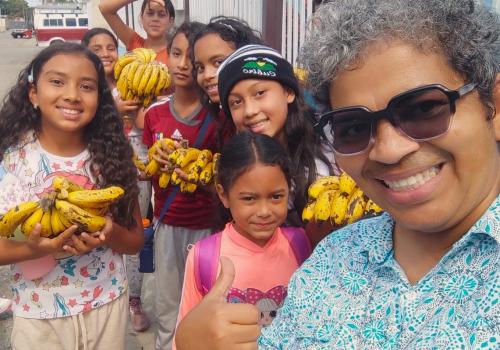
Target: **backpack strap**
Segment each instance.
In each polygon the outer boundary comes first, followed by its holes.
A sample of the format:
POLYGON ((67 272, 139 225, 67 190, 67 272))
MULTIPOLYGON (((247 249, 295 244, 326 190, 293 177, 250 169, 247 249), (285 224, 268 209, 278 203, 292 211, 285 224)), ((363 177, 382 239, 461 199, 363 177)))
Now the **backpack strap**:
POLYGON ((207 294, 214 284, 217 276, 218 265, 221 245, 222 232, 217 232, 197 242, 194 247, 194 270, 196 287, 203 296, 207 294))
POLYGON ((281 229, 284 235, 288 240, 296 259, 299 266, 311 255, 312 250, 310 242, 306 234, 304 229, 300 227, 282 227, 281 229))

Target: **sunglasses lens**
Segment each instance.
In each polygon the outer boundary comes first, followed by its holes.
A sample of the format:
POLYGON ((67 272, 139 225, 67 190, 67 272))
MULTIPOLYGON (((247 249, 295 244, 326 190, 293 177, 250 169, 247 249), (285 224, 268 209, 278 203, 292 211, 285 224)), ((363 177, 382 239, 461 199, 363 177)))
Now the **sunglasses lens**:
POLYGON ((363 151, 369 144, 371 137, 371 121, 369 117, 369 112, 359 109, 332 112, 330 123, 333 139, 333 147, 338 153, 345 154, 350 154, 363 151))
POLYGON ((390 107, 394 116, 397 118, 401 130, 414 139, 419 140, 427 139, 439 136, 445 133, 448 129, 452 113, 450 100, 446 94, 438 88, 431 88, 408 94, 394 102, 390 107))

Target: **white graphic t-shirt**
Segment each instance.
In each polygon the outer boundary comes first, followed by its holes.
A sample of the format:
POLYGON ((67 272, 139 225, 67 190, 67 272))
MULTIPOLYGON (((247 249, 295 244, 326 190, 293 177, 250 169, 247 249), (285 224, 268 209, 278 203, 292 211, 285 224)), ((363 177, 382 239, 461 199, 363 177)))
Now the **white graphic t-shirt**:
MULTIPOLYGON (((26 318, 45 319, 64 317, 90 311, 114 300, 127 291, 127 281, 122 256, 111 249, 104 246, 97 248, 82 256, 72 256, 59 259, 53 270, 43 277, 33 280, 26 280, 17 265, 12 265, 12 289, 14 294, 13 309, 15 315, 26 318)), ((62 157, 47 153, 33 137, 29 135, 19 147, 14 147, 5 152, 3 160, 0 164, 0 215, 21 202, 39 199, 51 189, 52 181, 56 175, 63 176, 88 189, 94 186, 89 166, 89 152, 85 151, 73 157, 62 157)))

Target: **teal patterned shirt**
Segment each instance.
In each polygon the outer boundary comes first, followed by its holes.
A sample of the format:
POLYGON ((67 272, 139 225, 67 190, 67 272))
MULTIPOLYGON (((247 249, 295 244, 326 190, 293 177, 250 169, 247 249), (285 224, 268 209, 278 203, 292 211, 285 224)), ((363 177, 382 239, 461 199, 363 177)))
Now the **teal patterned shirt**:
POLYGON ((326 349, 500 349, 500 274, 499 270, 500 216, 500 204, 498 195, 487 211, 426 276, 414 285, 410 284, 393 256, 392 233, 394 222, 388 214, 358 222, 332 234, 319 244, 313 254, 293 276, 288 289, 288 296, 272 325, 264 330, 259 342, 259 349, 307 350, 326 349))

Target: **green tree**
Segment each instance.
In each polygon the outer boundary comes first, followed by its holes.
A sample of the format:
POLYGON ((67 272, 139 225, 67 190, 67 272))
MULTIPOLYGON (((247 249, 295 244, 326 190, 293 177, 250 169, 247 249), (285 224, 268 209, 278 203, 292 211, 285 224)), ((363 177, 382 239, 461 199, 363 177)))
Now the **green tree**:
POLYGON ((0 8, 2 15, 6 15, 12 17, 24 17, 26 12, 29 8, 27 2, 24 0, 0 0, 0 8))

